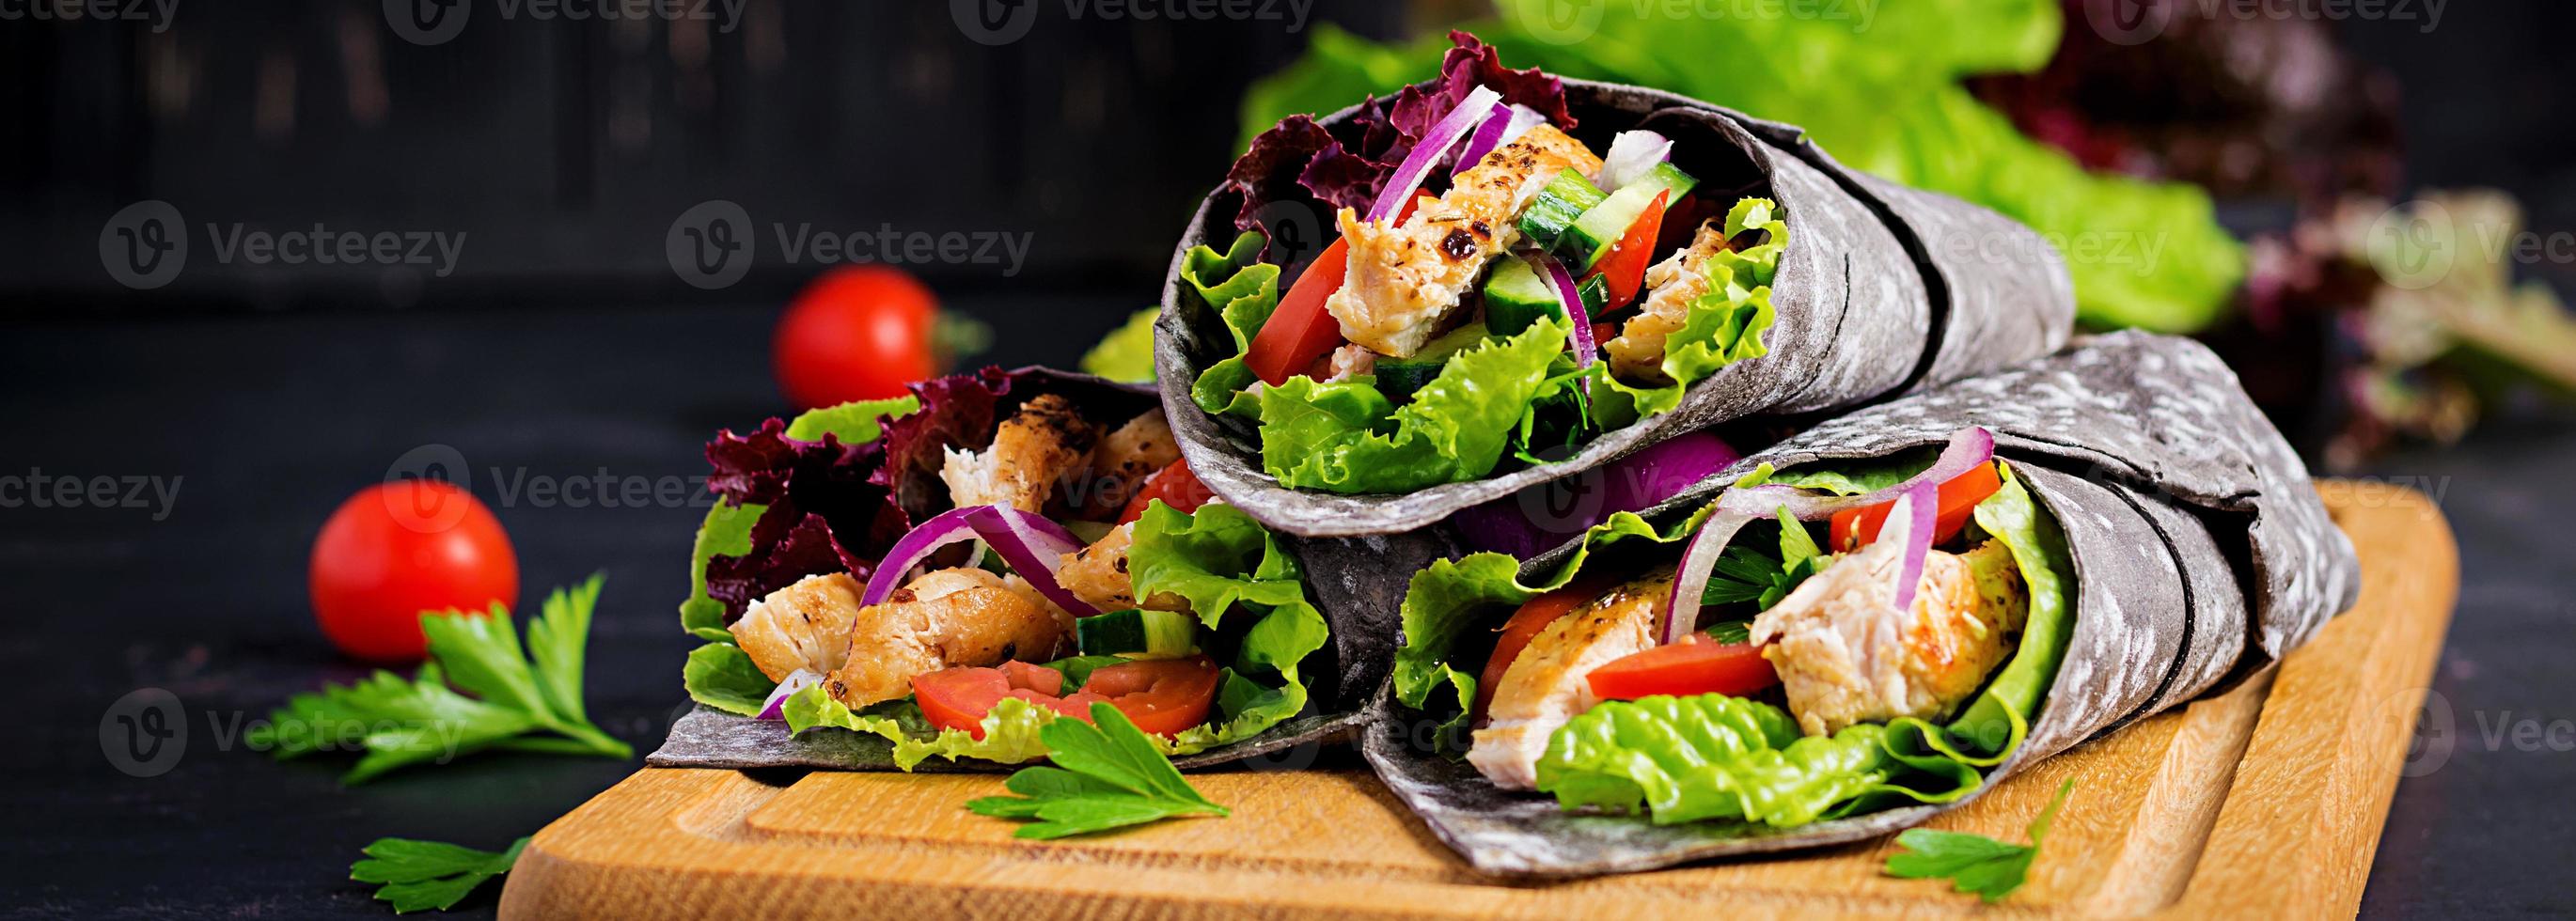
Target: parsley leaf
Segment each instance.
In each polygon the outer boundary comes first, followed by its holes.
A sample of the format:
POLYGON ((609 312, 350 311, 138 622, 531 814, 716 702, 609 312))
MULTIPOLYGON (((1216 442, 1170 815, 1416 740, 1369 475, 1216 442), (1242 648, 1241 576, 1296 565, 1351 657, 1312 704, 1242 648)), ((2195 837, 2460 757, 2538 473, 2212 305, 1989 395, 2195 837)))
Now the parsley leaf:
POLYGON ((1954 891, 1978 894, 1986 903, 1997 903, 2021 886, 2055 815, 2064 804, 2075 784, 2070 777, 2028 828, 2030 845, 2005 844, 1980 835, 1918 828, 1900 833, 1896 842, 1910 851, 1889 856, 1884 868, 1888 875, 1905 878, 1944 878, 1952 880, 1954 891))
POLYGON ((1072 719, 1054 719, 1039 731, 1054 765, 1023 768, 1005 781, 1005 788, 1020 796, 996 796, 971 800, 966 807, 979 815, 1018 820, 1038 820, 1014 832, 1018 838, 1047 839, 1097 832, 1187 815, 1230 815, 1229 810, 1210 801, 1191 787, 1149 738, 1113 706, 1095 702, 1091 711, 1096 724, 1072 719))
POLYGON ((389 902, 397 914, 429 909, 444 911, 453 907, 483 883, 508 871, 530 839, 523 836, 502 853, 486 852, 451 844, 396 838, 381 838, 363 849, 368 858, 355 862, 351 868, 351 879, 362 883, 381 883, 373 898, 389 902))
POLYGON ((382 669, 357 683, 294 696, 250 732, 251 744, 268 748, 280 760, 321 751, 359 750, 365 753, 341 781, 354 785, 394 769, 424 762, 439 763, 481 748, 630 758, 631 746, 608 735, 587 719, 581 691, 585 642, 604 577, 595 575, 577 588, 557 590, 545 600, 523 648, 507 611, 496 604, 486 616, 455 612, 421 614, 430 659, 411 680, 382 669))

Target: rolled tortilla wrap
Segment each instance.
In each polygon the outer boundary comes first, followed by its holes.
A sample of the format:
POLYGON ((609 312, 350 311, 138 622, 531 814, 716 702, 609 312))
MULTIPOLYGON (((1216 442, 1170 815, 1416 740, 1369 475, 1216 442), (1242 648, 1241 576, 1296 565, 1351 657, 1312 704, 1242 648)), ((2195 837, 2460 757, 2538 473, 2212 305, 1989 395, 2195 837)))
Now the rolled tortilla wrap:
MULTIPOLYGON (((1915 824, 1972 799, 2001 778, 2100 734, 2228 686, 2268 667, 2356 600, 2359 568, 2349 542, 2327 517, 2302 466, 2212 353, 2190 340, 2126 333, 2091 338, 2048 358, 1819 424, 1645 513, 1649 522, 1679 523, 1761 462, 1785 471, 1890 455, 1938 444, 1963 426, 1984 426, 1995 434, 1998 454, 2058 525, 2071 560, 2073 621, 2062 658, 2023 739, 1976 784, 1943 801, 1867 812, 1785 828, 1731 821, 1654 825, 1642 817, 1573 815, 1548 796, 1499 790, 1469 766, 1425 746, 1436 718, 1386 698, 1362 745, 1368 760, 1395 793, 1477 869, 1496 875, 1558 877, 1651 869, 1706 858, 1804 848, 1866 839, 1915 824)), ((1530 560, 1520 580, 1535 589, 1571 580, 1579 540, 1530 560)))

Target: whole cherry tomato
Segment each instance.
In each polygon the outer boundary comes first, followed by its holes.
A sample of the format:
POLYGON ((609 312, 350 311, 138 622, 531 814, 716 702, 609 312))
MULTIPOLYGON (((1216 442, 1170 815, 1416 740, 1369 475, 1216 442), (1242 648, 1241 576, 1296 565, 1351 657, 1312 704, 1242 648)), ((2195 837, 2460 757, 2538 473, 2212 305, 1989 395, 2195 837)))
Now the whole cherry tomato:
POLYGON ((468 492, 440 480, 412 479, 371 486, 344 502, 324 524, 314 544, 309 562, 309 591, 319 624, 333 644, 353 658, 386 663, 416 662, 426 654, 426 640, 418 622, 421 612, 457 609, 480 612, 496 603, 515 607, 519 575, 512 546, 494 515, 468 492))
POLYGON ((903 397, 908 383, 936 376, 942 363, 937 301, 929 289, 904 271, 876 264, 837 267, 813 281, 795 297, 776 328, 772 342, 774 371, 785 396, 801 408, 827 407, 848 401, 903 397))

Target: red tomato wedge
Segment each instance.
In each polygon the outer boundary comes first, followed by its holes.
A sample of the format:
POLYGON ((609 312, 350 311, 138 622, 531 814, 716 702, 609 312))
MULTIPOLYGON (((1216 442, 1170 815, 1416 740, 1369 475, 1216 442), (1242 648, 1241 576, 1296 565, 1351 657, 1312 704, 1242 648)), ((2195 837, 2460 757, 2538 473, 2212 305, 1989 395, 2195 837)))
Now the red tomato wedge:
POLYGON ((1558 619, 1604 594, 1615 583, 1598 576, 1580 580, 1563 588, 1542 594, 1525 602, 1503 626, 1494 651, 1478 680, 1472 715, 1480 718, 1490 705, 1496 687, 1510 666, 1541 631, 1558 619))
MULTIPOLYGON (((1342 286, 1347 274, 1347 242, 1337 238, 1306 268, 1256 334, 1245 356, 1246 365, 1265 383, 1275 386, 1298 374, 1343 343, 1338 321, 1324 309, 1325 301, 1342 286)), ((1406 203, 1395 220, 1401 224, 1424 200, 1437 200, 1425 191, 1406 203)))
MULTIPOLYGON (((1971 516, 1975 506, 2001 488, 2001 479, 1993 463, 1985 462, 1938 486, 1934 544, 1942 543, 1957 535, 1971 516)), ((1875 540, 1894 504, 1890 502, 1838 512, 1831 517, 1828 551, 1839 553, 1854 550, 1875 540)))
POLYGON ((1175 461, 1147 478, 1136 495, 1124 509, 1118 520, 1120 524, 1136 521, 1156 499, 1183 513, 1192 513, 1214 497, 1212 491, 1196 478, 1184 459, 1175 461))
POLYGON ((1598 275, 1605 278, 1608 297, 1600 312, 1605 314, 1620 309, 1635 299, 1639 292, 1650 255, 1656 244, 1670 197, 1670 191, 1658 194, 1612 248, 1584 277, 1598 275))
POLYGON ((1658 695, 1682 696, 1713 693, 1741 696, 1780 683, 1771 663, 1763 658, 1758 647, 1748 644, 1724 644, 1697 633, 1675 642, 1620 658, 1591 671, 1586 678, 1594 694, 1604 699, 1631 700, 1658 695))
POLYGON ((1072 718, 1091 720, 1090 705, 1096 702, 1110 703, 1147 733, 1173 735, 1206 721, 1221 671, 1205 655, 1179 659, 1129 662, 1096 669, 1079 691, 1063 696, 1063 674, 1039 665, 1014 661, 997 668, 971 667, 950 668, 917 675, 912 680, 916 701, 933 727, 963 730, 981 739, 981 721, 1002 698, 1019 698, 1072 718))

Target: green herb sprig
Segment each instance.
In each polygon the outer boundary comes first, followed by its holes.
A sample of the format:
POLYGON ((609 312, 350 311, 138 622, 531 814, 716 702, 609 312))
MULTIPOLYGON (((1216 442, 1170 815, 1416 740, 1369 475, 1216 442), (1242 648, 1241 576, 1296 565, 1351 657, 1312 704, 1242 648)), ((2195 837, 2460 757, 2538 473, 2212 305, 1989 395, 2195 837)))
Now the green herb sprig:
POLYGON ((1888 875, 1909 879, 1944 878, 1952 880, 1954 892, 1978 894, 1985 903, 1997 903, 2022 886, 2053 819, 2070 794, 2075 782, 2071 777, 2063 783, 2052 801, 2028 826, 2029 845, 2011 845, 1976 834, 1917 828, 1899 834, 1897 843, 1910 851, 1889 856, 1884 869, 1888 875))
POLYGON ((586 717, 582 688, 585 643, 604 576, 596 575, 570 590, 558 588, 544 600, 540 616, 529 624, 524 650, 506 609, 497 603, 485 614, 423 612, 421 620, 430 659, 411 680, 381 669, 358 683, 297 695, 251 732, 251 743, 268 747, 281 760, 344 747, 353 740, 366 753, 341 780, 354 785, 403 766, 437 762, 484 748, 629 758, 633 748, 603 731, 586 717))
POLYGON ((1229 816, 1229 810, 1206 799, 1188 783, 1145 733, 1110 704, 1093 703, 1093 723, 1058 718, 1039 730, 1054 765, 1023 768, 1005 781, 1005 788, 1019 795, 986 797, 970 801, 966 807, 979 815, 1035 822, 1015 830, 1015 838, 1046 839, 1093 833, 1188 815, 1229 816))
POLYGON ((373 898, 391 903, 395 914, 424 910, 446 911, 458 903, 483 883, 508 872, 530 838, 522 837, 498 854, 445 843, 396 838, 381 838, 363 849, 368 858, 351 865, 351 880, 381 884, 373 898))

